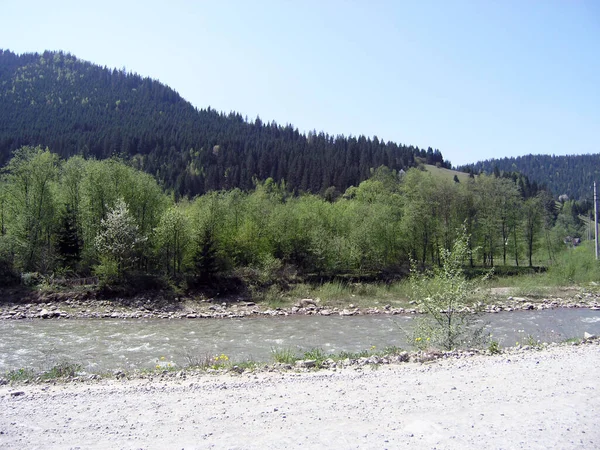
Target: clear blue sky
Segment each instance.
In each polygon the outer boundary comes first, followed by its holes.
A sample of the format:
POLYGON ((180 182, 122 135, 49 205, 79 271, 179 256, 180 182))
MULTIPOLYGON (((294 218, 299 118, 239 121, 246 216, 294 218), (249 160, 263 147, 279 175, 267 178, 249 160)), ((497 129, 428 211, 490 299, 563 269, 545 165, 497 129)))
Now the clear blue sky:
POLYGON ((400 143, 437 148, 455 165, 496 157, 525 155, 530 153, 573 154, 600 152, 600 4, 597 0, 433 1, 213 1, 48 1, 0 0, 0 47, 20 53, 60 49, 102 66, 122 68, 165 82, 198 108, 212 107, 225 112, 236 111, 252 119, 259 115, 263 121, 292 124, 304 132, 314 129, 332 134, 375 136, 400 143))

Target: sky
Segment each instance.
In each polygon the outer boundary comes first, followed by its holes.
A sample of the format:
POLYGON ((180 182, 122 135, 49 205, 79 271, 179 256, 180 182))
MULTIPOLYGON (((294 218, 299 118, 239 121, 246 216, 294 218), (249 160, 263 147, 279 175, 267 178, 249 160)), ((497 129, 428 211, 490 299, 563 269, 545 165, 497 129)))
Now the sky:
POLYGON ((0 47, 18 53, 62 50, 98 65, 122 69, 157 79, 176 90, 196 107, 238 112, 252 120, 259 115, 262 121, 293 125, 303 132, 314 130, 334 135, 364 135, 402 144, 436 148, 455 166, 487 159, 534 154, 579 154, 600 152, 600 1, 577 0, 366 1, 337 0, 209 1, 76 1, 0 0, 0 47))

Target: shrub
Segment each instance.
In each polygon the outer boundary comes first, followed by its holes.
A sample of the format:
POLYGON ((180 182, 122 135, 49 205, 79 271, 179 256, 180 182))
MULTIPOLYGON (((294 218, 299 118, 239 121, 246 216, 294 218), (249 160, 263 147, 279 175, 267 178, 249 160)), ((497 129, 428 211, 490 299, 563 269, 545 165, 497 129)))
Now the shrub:
POLYGON ((468 280, 464 274, 462 268, 463 263, 469 259, 470 251, 468 243, 469 237, 464 229, 462 234, 456 241, 451 251, 444 249, 440 250, 441 258, 441 266, 424 273, 418 271, 415 263, 412 268, 410 280, 412 293, 411 298, 416 302, 419 309, 426 314, 417 318, 414 336, 414 344, 419 348, 438 346, 446 350, 450 350, 463 345, 472 345, 479 344, 483 328, 473 328, 473 322, 481 308, 473 295, 476 287, 475 280, 468 280))

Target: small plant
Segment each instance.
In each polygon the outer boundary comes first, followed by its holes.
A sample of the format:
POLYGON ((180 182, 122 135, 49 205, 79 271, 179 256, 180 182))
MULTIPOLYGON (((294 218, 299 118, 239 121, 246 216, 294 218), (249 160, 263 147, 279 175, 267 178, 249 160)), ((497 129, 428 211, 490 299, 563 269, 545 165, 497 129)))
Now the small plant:
POLYGON ((321 348, 316 348, 316 347, 312 349, 304 352, 304 356, 303 354, 304 359, 317 360, 317 361, 326 359, 327 356, 325 354, 321 348))
POLYGON ((212 369, 219 369, 227 367, 229 364, 229 358, 228 356, 224 354, 219 354, 221 355, 215 355, 213 358, 213 362, 211 366, 212 369))
POLYGON ((199 356, 188 352, 183 356, 186 360, 188 368, 194 368, 205 369, 209 367, 213 364, 214 356, 208 353, 202 356, 199 356))
POLYGON ((248 361, 239 362, 234 364, 233 368, 236 369, 237 367, 238 371, 243 371, 247 369, 250 370, 256 369, 259 365, 256 361, 246 360, 248 361))
POLYGON ((524 339, 525 345, 532 347, 540 347, 541 345, 540 341, 535 339, 532 334, 527 334, 524 339))
POLYGON ((79 364, 67 362, 66 361, 58 364, 46 371, 41 374, 41 379, 48 379, 67 378, 74 377, 82 370, 82 366, 79 364))
POLYGON ((362 350, 364 351, 354 353, 350 352, 347 352, 343 351, 336 355, 332 355, 332 359, 337 360, 351 359, 349 360, 357 359, 365 357, 369 357, 371 355, 369 351, 367 350, 362 350))
POLYGON ((9 381, 14 382, 30 380, 35 377, 35 373, 32 369, 24 368, 19 368, 21 369, 12 370, 6 373, 5 378, 9 381))
POLYGON ((158 370, 175 370, 176 368, 176 364, 172 362, 168 362, 164 356, 159 357, 155 362, 155 369, 158 370))
POLYGON ((289 364, 294 364, 297 359, 294 351, 290 348, 286 348, 282 349, 272 348, 271 353, 273 359, 276 363, 289 364))
POLYGON ((500 346, 498 341, 494 340, 490 340, 488 347, 488 351, 493 355, 498 354, 502 353, 501 352, 500 346))
POLYGON ((395 346, 386 346, 379 354, 382 356, 391 356, 398 355, 403 352, 403 349, 399 347, 395 346))

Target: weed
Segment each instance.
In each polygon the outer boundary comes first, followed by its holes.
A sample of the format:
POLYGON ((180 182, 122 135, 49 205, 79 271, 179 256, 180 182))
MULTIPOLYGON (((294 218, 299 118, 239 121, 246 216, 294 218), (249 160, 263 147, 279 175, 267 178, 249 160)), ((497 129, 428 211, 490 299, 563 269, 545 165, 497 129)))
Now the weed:
POLYGON ((46 371, 41 374, 41 379, 50 379, 65 378, 74 377, 82 370, 82 366, 79 364, 67 362, 66 361, 58 364, 46 371))
POLYGON ((316 347, 312 349, 304 352, 304 356, 303 354, 304 359, 307 359, 319 361, 325 360, 327 357, 323 350, 320 348, 316 347))
POLYGON ((271 353, 273 360, 277 363, 290 364, 294 364, 297 358, 293 349, 289 348, 278 349, 276 348, 272 348, 271 353))
POLYGON ((13 382, 30 380, 35 377, 35 373, 32 369, 24 368, 19 368, 21 369, 11 370, 5 374, 5 378, 9 381, 13 382))
POLYGON ((496 354, 500 354, 501 352, 500 346, 498 341, 494 340, 490 340, 490 342, 488 346, 488 350, 492 355, 496 354))
POLYGON ((228 356, 224 354, 219 354, 221 355, 215 355, 212 360, 212 363, 210 367, 213 369, 219 369, 227 367, 230 365, 228 356))

